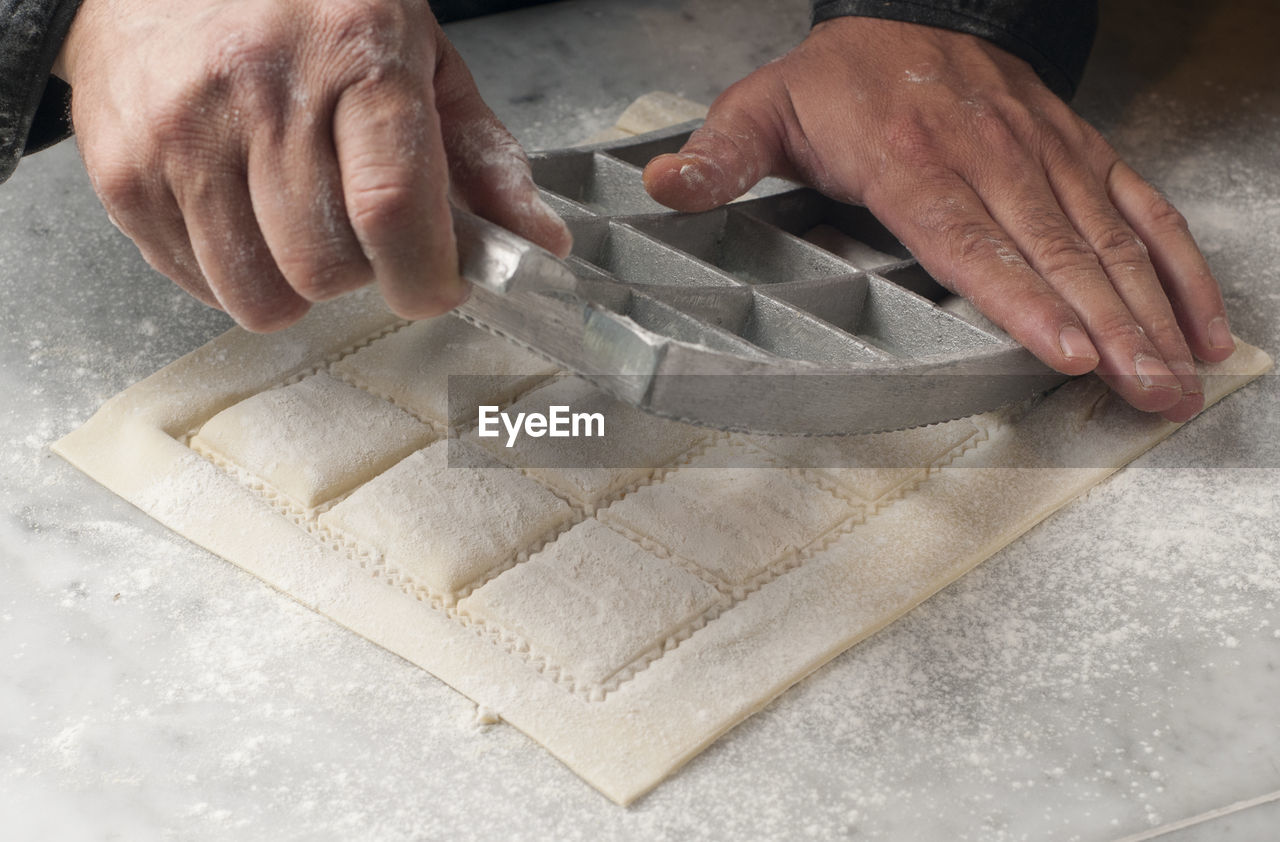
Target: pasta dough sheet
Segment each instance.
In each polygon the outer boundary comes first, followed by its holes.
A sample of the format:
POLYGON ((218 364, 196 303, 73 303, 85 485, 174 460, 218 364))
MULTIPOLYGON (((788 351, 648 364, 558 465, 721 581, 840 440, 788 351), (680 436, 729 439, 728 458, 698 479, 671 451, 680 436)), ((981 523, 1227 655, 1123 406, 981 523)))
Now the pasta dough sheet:
MULTIPOLYGON (((729 729, 828 660, 899 617, 1063 505, 1177 429, 1177 425, 1131 410, 1094 378, 1075 380, 1033 405, 899 433, 820 439, 752 437, 714 432, 644 415, 573 379, 556 379, 554 366, 452 317, 406 324, 367 291, 317 308, 297 326, 271 337, 233 330, 111 399, 91 420, 56 444, 55 451, 165 525, 359 634, 422 667, 529 735, 608 797, 623 805, 642 795, 729 729), (606 415, 610 440, 524 438, 513 448, 475 434, 474 421, 450 411, 447 385, 450 374, 467 374, 459 404, 544 407, 551 401, 606 415)), ((624 114, 612 136, 636 133, 703 114, 701 107, 662 94, 645 96, 624 114)), ((1270 367, 1265 353, 1242 343, 1230 361, 1206 369, 1206 399, 1212 403, 1270 367)))
MULTIPOLYGON (((233 330, 112 399, 85 425, 56 444, 58 453, 162 523, 356 632, 419 665, 528 734, 607 796, 624 805, 644 793, 723 733, 832 657, 903 614, 1178 427, 1128 408, 1093 377, 1073 381, 1034 405, 909 431, 847 438, 788 439, 713 432, 639 414, 575 379, 552 379, 541 361, 523 360, 501 340, 451 317, 408 325, 387 312, 376 294, 361 293, 317 309, 295 328, 269 337, 233 330), (477 399, 505 405, 567 400, 619 421, 629 443, 628 467, 591 468, 591 440, 566 438, 566 468, 547 467, 549 439, 524 438, 510 451, 442 414, 445 373, 475 373, 474 359, 491 360, 503 377, 467 379, 477 399), (414 377, 419 355, 403 352, 406 343, 474 350, 475 358, 442 352, 429 381, 414 377), (538 468, 511 468, 528 457, 538 468)), ((1214 402, 1271 366, 1266 354, 1243 343, 1228 362, 1205 369, 1207 399, 1214 402)))

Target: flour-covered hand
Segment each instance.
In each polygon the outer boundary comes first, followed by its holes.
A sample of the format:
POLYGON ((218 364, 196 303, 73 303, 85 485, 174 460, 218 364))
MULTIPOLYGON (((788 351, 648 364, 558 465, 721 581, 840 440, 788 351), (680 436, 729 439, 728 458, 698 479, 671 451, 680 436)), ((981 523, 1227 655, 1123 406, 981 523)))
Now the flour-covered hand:
POLYGON ((1095 370, 1134 406, 1181 422, 1203 407, 1203 391, 1192 360, 1221 361, 1234 350, 1220 290, 1178 211, 1125 163, 1097 132, 1043 85, 1027 63, 974 36, 895 21, 848 17, 822 22, 798 48, 731 87, 715 103, 707 120, 679 154, 656 157, 645 170, 645 185, 656 199, 679 210, 702 210, 728 202, 769 174, 804 180, 833 198, 867 205, 942 284, 970 301, 1048 365, 1070 375, 1095 370))
POLYGON ((296 321, 314 303, 376 281, 389 305, 404 317, 424 317, 447 311, 465 298, 449 211, 450 199, 563 255, 571 245, 565 225, 539 200, 523 151, 481 99, 467 69, 423 0, 84 0, 54 71, 73 86, 73 121, 91 182, 116 225, 136 242, 147 260, 198 298, 227 312, 249 330, 269 331, 296 321))

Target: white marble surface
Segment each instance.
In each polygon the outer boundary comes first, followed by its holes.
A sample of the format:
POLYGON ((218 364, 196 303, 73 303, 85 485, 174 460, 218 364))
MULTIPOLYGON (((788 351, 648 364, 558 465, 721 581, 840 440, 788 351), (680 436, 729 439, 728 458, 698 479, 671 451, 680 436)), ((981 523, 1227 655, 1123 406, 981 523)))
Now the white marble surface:
MULTIPOLYGON (((614 807, 512 728, 478 724, 473 705, 433 679, 167 532, 51 456, 46 448, 109 396, 228 326, 151 273, 96 207, 70 145, 26 161, 0 199, 0 723, 0 836, 6 839, 716 839, 739 838, 1256 840, 1274 838, 1280 817, 1280 446, 1276 377, 1234 396, 892 627, 840 657, 724 738, 630 811, 614 807)), ((1280 14, 1269 0, 1204 11, 1199 3, 1106 2, 1106 26, 1077 106, 1182 207, 1223 283, 1236 331, 1276 356, 1280 349, 1280 61, 1271 42, 1280 14)), ((530 145, 563 143, 605 126, 634 95, 661 87, 702 101, 803 34, 804 1, 726 3, 582 0, 453 27, 452 33, 497 110, 530 145)))

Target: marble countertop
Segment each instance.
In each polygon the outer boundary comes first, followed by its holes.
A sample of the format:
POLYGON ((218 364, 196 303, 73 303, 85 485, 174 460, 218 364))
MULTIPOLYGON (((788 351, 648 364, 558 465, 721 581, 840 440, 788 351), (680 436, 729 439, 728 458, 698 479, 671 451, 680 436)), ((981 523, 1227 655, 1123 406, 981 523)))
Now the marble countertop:
MULTIPOLYGON (((1280 824, 1280 391, 1273 375, 1233 396, 891 627, 841 656, 727 735, 630 810, 615 807, 513 728, 487 724, 471 703, 434 679, 163 529, 50 454, 48 445, 86 419, 105 399, 231 326, 150 271, 100 210, 70 143, 25 161, 0 196, 0 702, 0 826, 6 839, 777 839, 1264 839, 1280 824)), ((1104 27, 1076 107, 1183 210, 1223 285, 1236 333, 1280 357, 1280 57, 1272 43, 1280 12, 1270 0, 1222 4, 1125 0, 1104 3, 1104 27)), ((608 125, 635 95, 661 88, 707 103, 728 84, 801 39, 808 20, 805 0, 757 0, 729 5, 707 0, 571 0, 449 28, 494 109, 530 147, 567 144, 608 125)))

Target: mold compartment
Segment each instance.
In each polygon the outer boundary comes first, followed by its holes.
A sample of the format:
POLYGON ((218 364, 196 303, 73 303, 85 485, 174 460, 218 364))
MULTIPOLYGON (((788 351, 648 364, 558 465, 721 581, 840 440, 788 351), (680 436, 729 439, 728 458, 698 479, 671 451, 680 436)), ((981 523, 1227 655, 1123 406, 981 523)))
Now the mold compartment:
POLYGON ((824 250, 805 242, 753 217, 728 208, 699 214, 665 214, 661 216, 636 217, 625 220, 628 224, 671 247, 688 253, 745 283, 756 285, 792 282, 844 275, 854 271, 848 264, 824 250))
POLYGON ((530 163, 535 183, 543 189, 580 205, 595 213, 613 215, 670 212, 651 198, 644 190, 639 169, 605 154, 586 151, 572 151, 531 156, 530 163))
POLYGON ((879 222, 867 208, 837 201, 807 187, 770 196, 734 203, 735 210, 801 238, 808 240, 833 253, 840 255, 858 268, 873 269, 911 259, 911 254, 891 232, 879 222), (848 240, 861 247, 856 249, 848 240))
POLYGON ((740 282, 685 253, 668 247, 626 225, 602 219, 569 224, 575 240, 572 255, 601 269, 618 280, 640 286, 741 286, 740 282))
POLYGON ((597 216, 592 210, 577 202, 568 199, 558 194, 539 187, 540 197, 556 214, 566 220, 584 218, 591 218, 597 216))
POLYGON ((756 290, 752 307, 739 333, 742 338, 772 355, 795 360, 803 360, 838 367, 853 363, 862 363, 887 360, 893 355, 803 311, 756 290))
POLYGON ((770 297, 780 300, 821 319, 849 333, 856 333, 867 294, 868 278, 867 274, 858 274, 774 284, 759 289, 770 297))
POLYGON ((625 140, 612 142, 607 149, 607 154, 635 167, 643 168, 651 159, 659 155, 678 152, 692 133, 692 128, 675 133, 657 136, 649 135, 638 136, 634 141, 625 140))
POLYGON ((746 358, 763 358, 767 356, 763 351, 733 333, 702 321, 690 315, 686 310, 672 306, 645 293, 638 293, 632 297, 625 314, 642 327, 660 335, 679 341, 701 346, 711 350, 746 358))
POLYGON ((931 301, 938 302, 952 294, 938 283, 918 262, 913 261, 904 265, 876 271, 876 274, 902 288, 931 301))
POLYGON ((868 278, 865 301, 854 332, 861 338, 888 352, 901 357, 919 357, 951 354, 1001 343, 1000 339, 986 333, 959 317, 881 277, 871 273, 868 278))
POLYGON ((706 322, 736 332, 744 322, 751 305, 750 288, 735 279, 682 252, 670 248, 625 225, 600 218, 592 220, 575 220, 568 223, 575 240, 570 264, 584 281, 583 292, 594 300, 610 298, 612 294, 607 288, 610 282, 620 282, 706 322))

